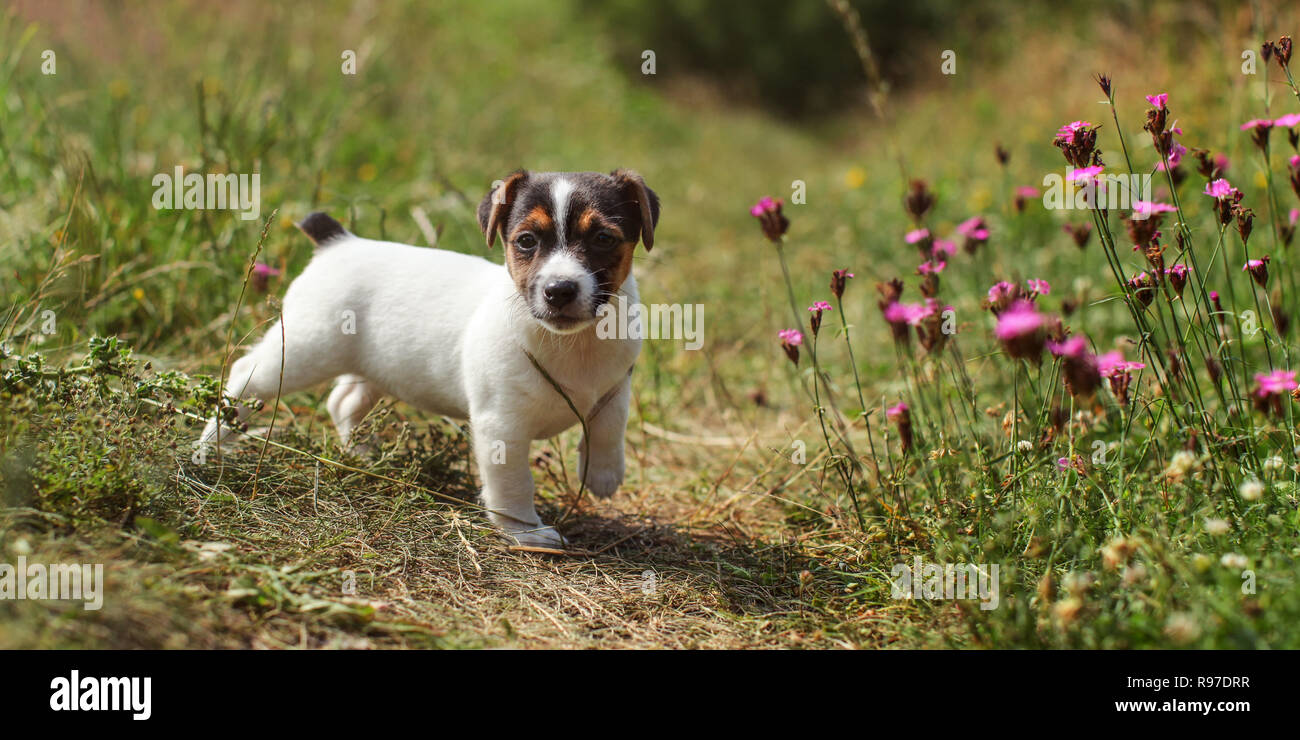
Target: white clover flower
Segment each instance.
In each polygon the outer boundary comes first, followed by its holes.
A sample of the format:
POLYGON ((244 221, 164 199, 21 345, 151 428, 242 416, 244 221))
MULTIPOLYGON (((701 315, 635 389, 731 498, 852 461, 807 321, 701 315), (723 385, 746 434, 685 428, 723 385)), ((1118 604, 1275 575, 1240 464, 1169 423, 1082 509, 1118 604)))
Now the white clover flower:
POLYGON ((1132 586, 1146 580, 1148 575, 1148 571, 1142 563, 1137 563, 1125 568, 1122 573, 1122 578, 1125 585, 1132 586))
POLYGON ((1214 536, 1219 536, 1227 533, 1230 528, 1228 520, 1217 518, 1207 518, 1204 524, 1204 528, 1207 533, 1214 536))
POLYGON ((1168 618, 1164 630, 1165 634, 1176 643, 1184 644, 1193 641, 1200 636, 1201 630, 1199 625, 1191 615, 1184 613, 1175 613, 1168 618))
POLYGON ((1033 442, 1028 440, 1020 440, 1017 444, 1018 451, 1024 453, 1032 452, 1034 448, 1033 442))
POLYGON ((1220 560, 1220 564, 1225 567, 1238 570, 1242 570, 1248 567, 1249 563, 1245 556, 1237 553, 1225 553, 1220 560))
POLYGON ((1179 450, 1172 457, 1166 470, 1166 475, 1171 478, 1178 479, 1186 476, 1198 467, 1198 462, 1195 454, 1186 450, 1179 450))
POLYGON ((1062 583, 1065 590, 1073 596, 1080 597, 1085 594, 1095 580, 1091 573, 1070 572, 1064 576, 1062 583))
POLYGON ((1264 487, 1262 483, 1255 479, 1244 480, 1239 487, 1238 492, 1241 498, 1245 501, 1251 502, 1259 500, 1262 496, 1264 491, 1264 487))
POLYGON ((1274 455, 1263 461, 1263 471, 1270 473, 1280 472, 1285 466, 1283 459, 1279 455, 1274 455))

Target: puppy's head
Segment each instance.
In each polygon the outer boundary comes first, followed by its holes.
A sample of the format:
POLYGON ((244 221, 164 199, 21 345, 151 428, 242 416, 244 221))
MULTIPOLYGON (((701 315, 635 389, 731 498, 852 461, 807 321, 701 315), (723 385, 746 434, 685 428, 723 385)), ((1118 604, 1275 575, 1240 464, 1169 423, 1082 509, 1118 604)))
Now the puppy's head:
POLYGON ((599 307, 615 295, 631 271, 633 253, 638 240, 651 249, 659 213, 658 198, 637 173, 622 169, 609 173, 531 173, 522 170, 497 183, 478 206, 478 219, 490 248, 500 234, 506 248, 506 266, 531 314, 549 331, 564 334, 580 331, 595 321, 599 307))

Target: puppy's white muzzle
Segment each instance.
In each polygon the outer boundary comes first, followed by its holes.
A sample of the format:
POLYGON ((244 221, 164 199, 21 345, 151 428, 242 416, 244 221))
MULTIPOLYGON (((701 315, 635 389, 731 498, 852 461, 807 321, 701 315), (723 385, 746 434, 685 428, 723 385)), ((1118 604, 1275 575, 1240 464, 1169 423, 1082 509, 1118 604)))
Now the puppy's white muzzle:
POLYGON ((561 334, 573 333, 581 330, 595 321, 595 304, 596 282, 594 277, 569 250, 563 249, 549 256, 532 277, 529 288, 528 304, 533 316, 549 330, 561 334))

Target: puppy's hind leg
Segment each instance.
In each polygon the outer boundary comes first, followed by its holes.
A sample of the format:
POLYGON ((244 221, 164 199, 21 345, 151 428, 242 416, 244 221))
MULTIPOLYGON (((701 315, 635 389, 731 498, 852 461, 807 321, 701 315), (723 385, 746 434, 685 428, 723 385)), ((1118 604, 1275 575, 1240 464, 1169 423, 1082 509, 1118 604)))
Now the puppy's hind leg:
MULTIPOLYGON (((339 376, 327 402, 328 410, 344 447, 351 447, 351 437, 353 430, 384 395, 374 385, 359 375, 348 374, 339 376)), ((353 451, 364 452, 364 447, 356 446, 353 451)))
MULTIPOLYGON (((255 397, 270 401, 282 395, 317 384, 337 374, 325 352, 321 351, 316 343, 290 341, 291 353, 284 352, 281 327, 278 321, 253 349, 233 363, 224 390, 227 396, 239 400, 255 397)), ((208 423, 197 444, 200 451, 226 447, 237 433, 233 425, 213 417, 208 423)), ((243 404, 236 404, 236 425, 249 415, 251 409, 243 404)))

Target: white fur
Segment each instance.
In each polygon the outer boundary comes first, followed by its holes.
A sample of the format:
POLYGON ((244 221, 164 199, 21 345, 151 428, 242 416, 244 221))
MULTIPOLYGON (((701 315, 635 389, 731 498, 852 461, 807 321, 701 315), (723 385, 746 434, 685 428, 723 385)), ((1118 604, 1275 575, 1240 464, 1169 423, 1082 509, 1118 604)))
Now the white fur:
MULTIPOLYGON (((564 389, 578 409, 589 415, 602 396, 612 396, 588 422, 591 439, 582 441, 580 456, 592 455, 586 485, 596 496, 611 496, 624 478, 623 438, 630 398, 629 371, 639 352, 640 340, 599 339, 594 324, 564 336, 547 330, 534 319, 504 267, 477 257, 345 235, 321 248, 284 296, 282 318, 250 352, 232 364, 226 392, 238 398, 256 397, 268 400, 336 378, 327 407, 345 444, 356 425, 382 396, 389 395, 430 412, 469 420, 483 488, 482 497, 491 519, 522 544, 555 546, 564 539, 536 516, 529 452, 531 440, 549 438, 578 423, 571 409, 525 356, 526 348, 564 389), (355 316, 355 333, 346 333, 348 314, 355 316)), ((219 440, 216 419, 206 427, 199 444, 212 445, 219 440)), ((639 301, 635 281, 630 275, 619 292, 631 302, 639 301)), ((223 425, 221 437, 233 433, 223 425)))
MULTIPOLYGON (((597 288, 595 276, 589 272, 579 259, 565 246, 554 251, 539 267, 534 279, 539 291, 543 287, 552 282, 569 280, 578 284, 579 290, 571 304, 583 315, 594 316, 593 304, 597 288)), ((581 328, 586 324, 579 324, 576 328, 581 328)), ((565 334, 569 331, 558 331, 565 334)))
POLYGON ((568 215, 569 200, 573 190, 573 185, 569 180, 561 177, 553 181, 551 188, 551 194, 554 205, 555 213, 554 219, 556 227, 557 244, 563 247, 567 244, 565 230, 565 226, 568 215))

